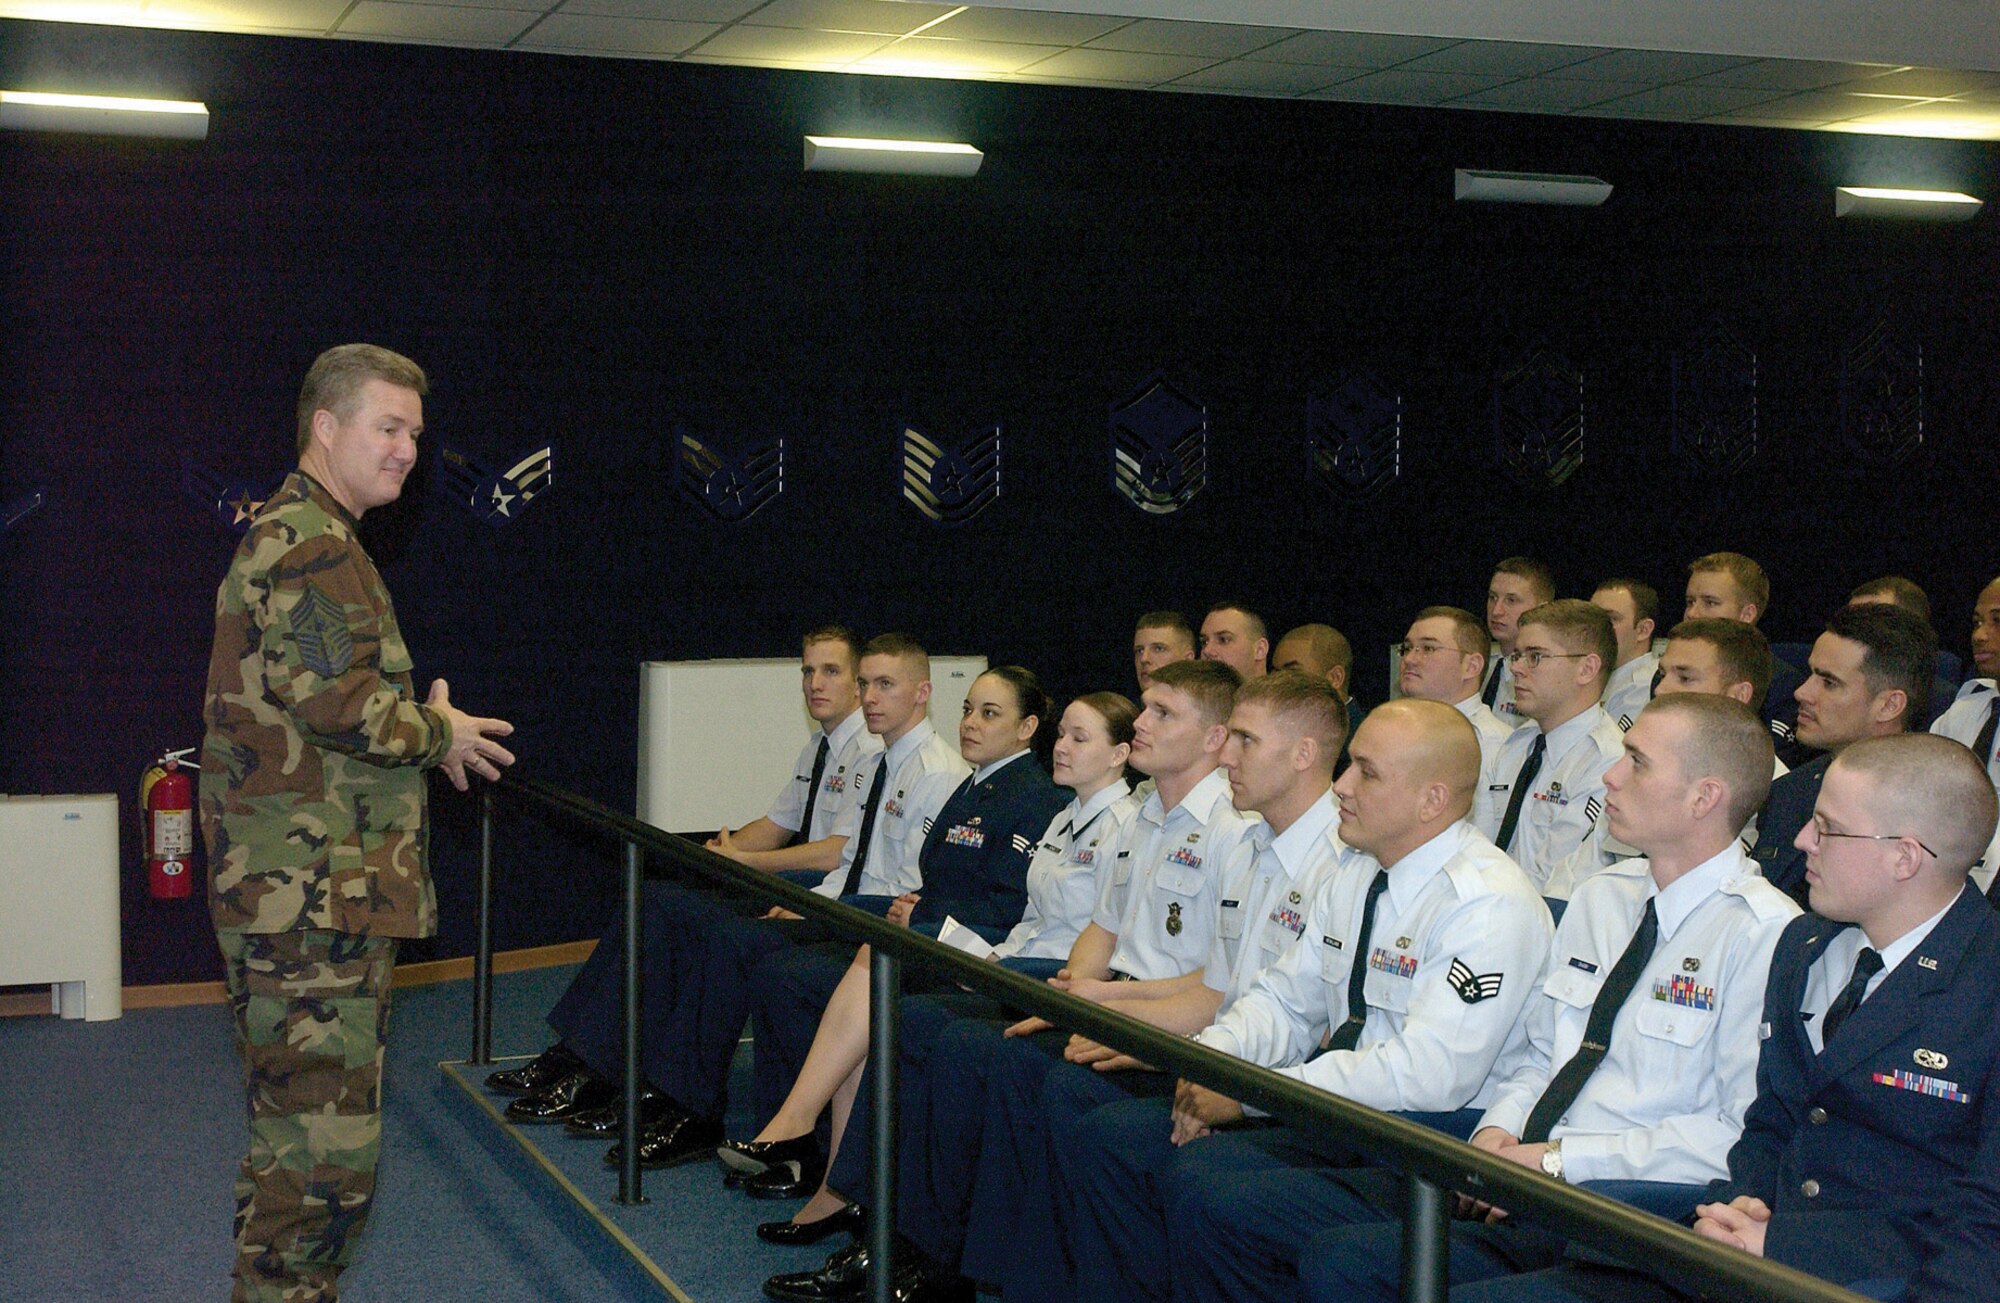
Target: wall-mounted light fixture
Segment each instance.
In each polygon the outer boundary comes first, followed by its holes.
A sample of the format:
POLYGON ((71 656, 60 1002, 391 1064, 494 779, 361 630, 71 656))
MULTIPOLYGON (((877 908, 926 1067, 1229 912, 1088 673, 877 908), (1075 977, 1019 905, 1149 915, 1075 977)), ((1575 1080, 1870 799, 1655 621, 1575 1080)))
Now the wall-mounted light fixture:
POLYGON ((1610 197, 1613 187, 1598 177, 1464 169, 1454 169, 1454 199, 1460 201, 1503 202, 1571 206, 1599 206, 1610 197))
POLYGON ((210 118, 205 103, 194 102, 5 90, 0 92, 0 129, 205 140, 210 118))
POLYGON ((856 138, 808 135, 804 137, 804 171, 846 172, 963 177, 976 175, 983 161, 982 151, 963 143, 856 138))
POLYGON ((1839 186, 1835 192, 1836 216, 1882 217, 1942 222, 1962 221, 1971 218, 1983 205, 1981 200, 1962 193, 1906 189, 1839 186))

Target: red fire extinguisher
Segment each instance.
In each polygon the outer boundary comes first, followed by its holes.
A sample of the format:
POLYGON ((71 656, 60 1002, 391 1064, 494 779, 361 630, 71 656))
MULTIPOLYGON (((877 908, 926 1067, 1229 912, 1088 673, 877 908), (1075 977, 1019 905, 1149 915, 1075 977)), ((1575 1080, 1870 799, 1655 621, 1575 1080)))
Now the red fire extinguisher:
POLYGON ((166 752, 142 777, 140 796, 142 839, 146 859, 149 895, 154 899, 166 901, 186 899, 193 893, 195 830, 192 781, 187 771, 199 767, 185 760, 195 748, 166 752))

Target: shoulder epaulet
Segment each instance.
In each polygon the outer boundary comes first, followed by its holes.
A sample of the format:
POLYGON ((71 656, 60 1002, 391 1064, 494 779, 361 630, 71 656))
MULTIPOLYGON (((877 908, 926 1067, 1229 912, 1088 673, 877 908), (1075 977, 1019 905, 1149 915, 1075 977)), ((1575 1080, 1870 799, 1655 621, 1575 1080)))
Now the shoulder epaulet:
POLYGON ((1728 878, 1718 889, 1720 893, 1736 897, 1744 901, 1759 921, 1772 921, 1789 918, 1797 912, 1796 904, 1789 897, 1757 873, 1745 873, 1728 878))

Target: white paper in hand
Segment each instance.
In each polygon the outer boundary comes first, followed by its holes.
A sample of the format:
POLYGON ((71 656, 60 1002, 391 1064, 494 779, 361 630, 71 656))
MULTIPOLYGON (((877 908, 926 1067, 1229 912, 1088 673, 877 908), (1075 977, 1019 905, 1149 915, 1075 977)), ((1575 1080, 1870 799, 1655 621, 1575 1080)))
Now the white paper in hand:
POLYGON ((942 925, 938 938, 941 942, 981 959, 991 958, 995 951, 991 944, 976 932, 957 922, 954 918, 947 916, 942 925))

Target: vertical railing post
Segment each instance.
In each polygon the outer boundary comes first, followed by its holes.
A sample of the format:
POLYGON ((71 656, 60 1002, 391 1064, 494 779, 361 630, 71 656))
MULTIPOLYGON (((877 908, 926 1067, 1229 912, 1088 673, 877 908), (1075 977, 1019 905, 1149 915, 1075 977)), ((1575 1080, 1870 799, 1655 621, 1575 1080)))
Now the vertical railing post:
POLYGON ((643 852, 637 843, 628 842, 624 849, 623 915, 623 1015, 624 1027, 621 1111, 621 1160, 619 1165, 617 1202, 624 1204, 644 1203, 639 1160, 641 1137, 640 1113, 641 997, 641 917, 643 852))
POLYGON ((1445 1303, 1448 1291, 1448 1244, 1449 1222, 1445 1193, 1440 1187, 1411 1175, 1407 1180, 1408 1201, 1403 1226, 1401 1299, 1406 1303, 1445 1303))
POLYGON ((492 906, 493 792, 491 786, 482 786, 480 801, 480 854, 475 914, 476 932, 474 971, 471 1064, 483 1066, 491 1063, 492 965, 492 941, 491 920, 492 906))
POLYGON ((897 1082, 900 960, 879 947, 871 947, 871 1028, 868 1071, 872 1078, 873 1098, 870 1137, 872 1159, 871 1206, 867 1229, 870 1263, 870 1303, 890 1303, 893 1293, 893 1239, 896 1220, 899 1086, 897 1082))

